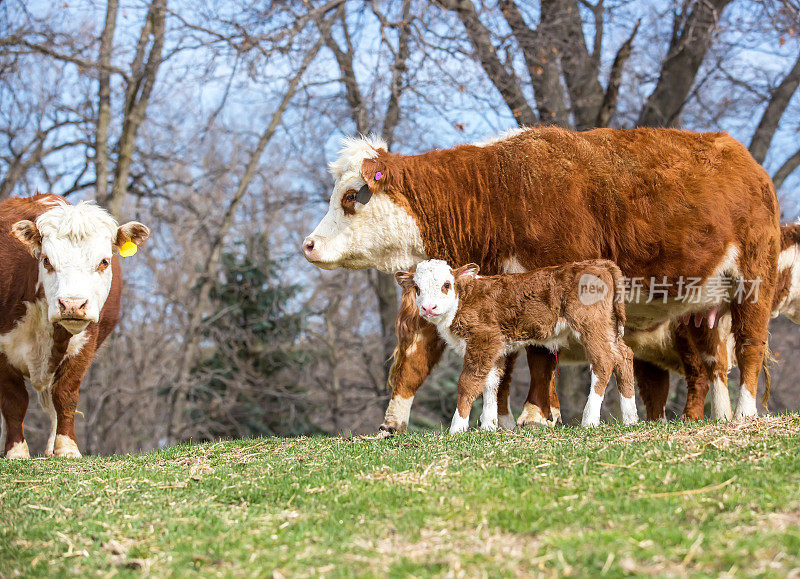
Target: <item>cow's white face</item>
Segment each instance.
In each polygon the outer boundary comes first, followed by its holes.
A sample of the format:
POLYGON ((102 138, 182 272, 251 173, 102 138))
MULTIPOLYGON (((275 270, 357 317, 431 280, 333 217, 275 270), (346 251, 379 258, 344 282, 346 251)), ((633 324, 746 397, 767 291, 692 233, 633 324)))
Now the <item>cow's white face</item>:
POLYGON ((76 205, 60 205, 40 215, 35 223, 25 220, 15 223, 12 232, 38 261, 38 282, 42 289, 48 305, 48 317, 50 322, 60 324, 72 334, 81 333, 89 323, 98 321, 111 287, 112 277, 111 259, 114 253, 127 240, 139 245, 149 237, 149 229, 138 222, 131 222, 119 227, 114 219, 104 210, 94 204, 83 202, 76 205))
POLYGON ((406 208, 400 206, 384 193, 376 190, 365 204, 357 200, 358 192, 366 183, 362 173, 362 163, 367 159, 375 159, 378 155, 378 149, 385 148, 385 144, 376 139, 347 139, 338 159, 330 167, 335 182, 327 213, 317 227, 303 242, 303 253, 307 260, 320 268, 329 269, 343 268, 352 269, 376 268, 391 273, 403 268, 409 268, 425 258, 421 234, 415 219, 406 208))

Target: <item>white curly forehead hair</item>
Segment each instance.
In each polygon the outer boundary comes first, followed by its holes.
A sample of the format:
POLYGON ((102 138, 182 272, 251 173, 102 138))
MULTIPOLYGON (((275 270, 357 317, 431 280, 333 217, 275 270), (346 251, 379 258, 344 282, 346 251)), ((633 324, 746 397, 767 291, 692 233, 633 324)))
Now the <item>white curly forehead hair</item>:
POLYGON ((118 223, 107 211, 90 201, 82 201, 75 205, 71 205, 61 202, 51 209, 41 214, 36 221, 36 226, 43 238, 58 238, 76 241, 100 235, 115 240, 117 235, 118 223))
POLYGON ((422 288, 421 283, 432 283, 436 282, 441 283, 448 280, 453 281, 453 276, 452 269, 448 263, 442 260, 426 260, 417 265, 414 275, 414 279, 418 286, 422 288))

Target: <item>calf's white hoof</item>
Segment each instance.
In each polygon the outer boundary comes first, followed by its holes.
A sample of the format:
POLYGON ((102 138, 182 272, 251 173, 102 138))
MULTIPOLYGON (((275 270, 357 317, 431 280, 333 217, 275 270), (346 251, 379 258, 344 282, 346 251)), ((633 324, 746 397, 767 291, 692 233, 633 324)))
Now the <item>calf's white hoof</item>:
POLYGON ((581 424, 583 427, 590 428, 598 426, 600 422, 600 414, 603 398, 603 397, 595 392, 594 387, 594 374, 593 376, 593 384, 585 407, 582 416, 582 420, 581 424))
POLYGON ((10 449, 5 453, 5 458, 13 460, 14 459, 25 459, 30 458, 29 449, 26 441, 14 443, 10 449))
POLYGON ((54 455, 59 457, 72 458, 81 458, 82 456, 75 442, 67 436, 63 435, 58 435, 56 438, 54 448, 54 455))
POLYGON ((462 418, 457 409, 451 422, 450 430, 449 432, 451 435, 466 432, 469 426, 469 418, 462 418))
POLYGON ((622 421, 625 426, 635 424, 638 422, 638 413, 635 400, 635 397, 627 398, 620 396, 621 405, 622 421))

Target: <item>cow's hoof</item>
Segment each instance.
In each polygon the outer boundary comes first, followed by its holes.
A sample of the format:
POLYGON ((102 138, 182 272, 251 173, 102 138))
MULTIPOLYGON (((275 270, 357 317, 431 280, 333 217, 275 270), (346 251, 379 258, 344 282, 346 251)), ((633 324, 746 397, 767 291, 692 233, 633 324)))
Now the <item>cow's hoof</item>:
POLYGON ((400 434, 406 431, 407 427, 407 423, 403 423, 388 421, 380 425, 379 429, 379 433, 385 433, 390 436, 396 434, 400 434))
POLYGON ((10 449, 6 453, 4 457, 11 460, 16 459, 25 459, 30 458, 29 448, 26 441, 14 443, 10 449))
POLYGON ((75 441, 64 435, 58 435, 56 438, 54 448, 54 456, 69 458, 81 458, 82 456, 75 441))
POLYGON ((498 427, 503 430, 513 430, 516 425, 513 415, 511 413, 504 415, 498 415, 498 427))
POLYGON ((521 413, 516 422, 517 426, 528 428, 534 428, 543 427, 547 428, 553 426, 553 422, 547 420, 543 415, 538 407, 530 403, 526 402, 521 413))
POLYGON ((492 432, 498 430, 498 419, 496 418, 489 419, 485 419, 481 416, 480 425, 480 429, 484 431, 488 431, 492 432))

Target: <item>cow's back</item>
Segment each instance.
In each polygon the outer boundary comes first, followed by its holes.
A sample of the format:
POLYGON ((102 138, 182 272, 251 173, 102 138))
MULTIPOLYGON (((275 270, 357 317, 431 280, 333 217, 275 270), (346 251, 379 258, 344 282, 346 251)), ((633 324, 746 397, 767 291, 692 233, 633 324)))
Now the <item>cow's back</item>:
POLYGON ((580 133, 547 126, 533 129, 485 146, 468 145, 403 158, 404 178, 400 184, 418 220, 428 256, 456 263, 477 262, 487 274, 599 258, 614 260, 626 276, 707 277, 748 230, 778 233, 778 213, 776 197, 770 179, 742 145, 724 133, 694 133, 670 129, 594 130, 580 133))

